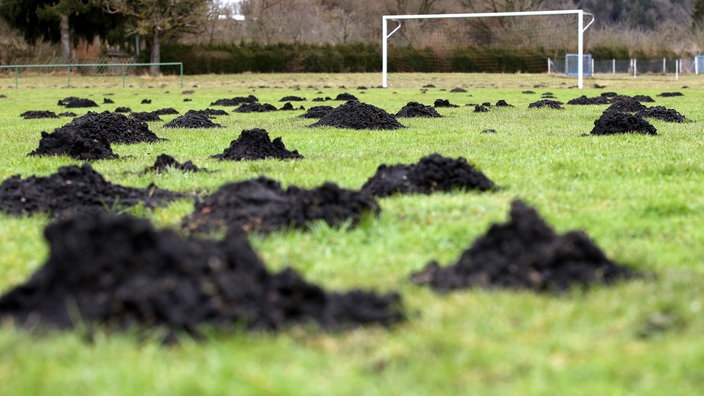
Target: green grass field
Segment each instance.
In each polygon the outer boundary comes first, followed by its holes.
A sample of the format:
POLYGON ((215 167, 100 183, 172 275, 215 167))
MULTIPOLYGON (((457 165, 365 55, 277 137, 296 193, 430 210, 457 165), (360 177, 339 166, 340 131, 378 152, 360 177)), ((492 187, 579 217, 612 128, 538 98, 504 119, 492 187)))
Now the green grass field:
MULTIPOLYGON (((429 77, 414 75, 403 76, 404 88, 378 89, 379 75, 308 75, 188 76, 182 88, 177 78, 141 79, 122 89, 119 80, 75 80, 76 88, 64 88, 61 77, 24 79, 19 90, 7 75, 0 85, 0 181, 15 174, 44 176, 76 161, 66 157, 26 157, 38 145, 41 131, 52 131, 71 119, 24 120, 18 115, 27 110, 64 111, 56 101, 72 95, 100 102, 99 112, 126 105, 135 111, 204 109, 217 99, 250 95, 280 107, 279 98, 289 95, 306 97, 305 108, 317 104, 311 99, 348 92, 393 114, 411 100, 431 105, 436 98, 448 99, 461 107, 438 109, 444 119, 401 119, 408 128, 394 131, 358 131, 329 128, 307 128, 314 120, 298 118, 302 111, 230 115, 216 118, 226 129, 165 129, 162 122, 150 122, 150 129, 168 141, 153 144, 112 145, 120 159, 95 161, 92 166, 113 183, 138 187, 150 185, 186 192, 214 192, 221 184, 265 175, 286 184, 312 188, 327 181, 358 190, 380 164, 413 163, 431 153, 466 158, 502 188, 497 192, 400 196, 381 199, 382 215, 352 230, 313 224, 309 230, 250 237, 254 246, 270 269, 295 268, 308 280, 331 290, 360 289, 401 292, 409 320, 391 329, 371 327, 333 334, 302 325, 277 333, 217 332, 200 341, 185 340, 170 348, 129 334, 99 334, 89 342, 79 331, 36 336, 6 325, 0 328, 0 394, 5 395, 438 395, 697 395, 704 389, 704 125, 704 84, 697 78, 587 81, 585 90, 562 88, 564 80, 535 89, 531 85, 497 88, 469 88, 467 93, 449 93, 461 81, 432 76, 434 88, 421 89, 429 77), (408 275, 434 259, 448 266, 492 223, 505 221, 511 199, 523 198, 560 232, 583 228, 612 260, 655 275, 649 278, 560 295, 476 289, 440 295, 408 281, 408 275), (606 106, 567 106, 566 110, 528 109, 528 105, 549 90, 563 103, 580 95, 595 96, 607 90, 629 95, 648 94, 660 105, 680 111, 690 122, 674 124, 651 120, 659 135, 585 136, 606 106), (221 162, 208 157, 221 152, 244 129, 263 128, 306 157, 298 161, 221 162), (163 152, 218 173, 137 175, 163 152), (501 98, 516 107, 475 114, 467 103, 496 102, 501 98), (655 95, 676 90, 685 95, 663 99, 655 95), (486 128, 496 129, 496 134, 479 133, 486 128), (596 83, 606 85, 605 89, 590 88, 596 83), (101 104, 107 96, 116 104, 101 104)), ((0 215, 0 293, 26 280, 45 260, 49 250, 41 235, 48 218, 40 216, 17 218, 0 215)), ((192 201, 183 200, 153 211, 133 210, 163 228, 175 228, 183 216, 194 210, 192 201)))

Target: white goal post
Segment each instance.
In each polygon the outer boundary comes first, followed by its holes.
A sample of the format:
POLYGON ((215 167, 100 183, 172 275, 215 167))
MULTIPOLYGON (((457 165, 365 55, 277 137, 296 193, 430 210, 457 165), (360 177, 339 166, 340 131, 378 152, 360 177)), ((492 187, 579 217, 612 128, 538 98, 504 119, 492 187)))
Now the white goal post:
POLYGON ((388 39, 401 28, 401 20, 435 19, 466 18, 510 17, 531 16, 567 15, 572 14, 577 15, 577 24, 578 50, 577 66, 578 88, 583 89, 583 75, 584 33, 594 21, 594 16, 581 10, 547 10, 541 11, 503 12, 481 13, 434 14, 398 15, 384 15, 382 21, 382 87, 388 88, 388 39), (398 25, 390 32, 388 32, 388 21, 394 21, 398 25), (592 18, 585 27, 584 23, 584 15, 588 15, 592 18))

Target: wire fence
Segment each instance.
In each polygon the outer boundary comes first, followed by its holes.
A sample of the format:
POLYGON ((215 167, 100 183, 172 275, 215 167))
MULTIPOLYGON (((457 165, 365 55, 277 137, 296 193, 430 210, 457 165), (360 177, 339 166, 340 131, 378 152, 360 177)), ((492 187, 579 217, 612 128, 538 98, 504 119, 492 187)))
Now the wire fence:
MULTIPOLYGON (((583 72, 585 76, 591 76, 597 74, 626 75, 635 78, 644 75, 650 75, 671 76, 676 79, 682 74, 700 74, 704 73, 703 60, 699 56, 694 59, 669 59, 665 58, 659 59, 620 59, 600 60, 592 59, 591 56, 585 56, 583 72)), ((556 60, 548 59, 548 74, 559 74, 574 75, 577 71, 575 60, 566 57, 564 60, 556 60)))
POLYGON ((184 79, 183 62, 154 62, 152 63, 74 63, 40 64, 0 65, 0 72, 5 71, 14 75, 15 88, 19 88, 20 82, 20 77, 26 72, 31 71, 37 73, 65 74, 67 88, 72 86, 72 77, 81 76, 120 76, 122 87, 126 87, 126 82, 127 76, 137 75, 147 73, 149 68, 153 66, 175 67, 179 70, 177 74, 179 78, 180 87, 183 87, 184 79))

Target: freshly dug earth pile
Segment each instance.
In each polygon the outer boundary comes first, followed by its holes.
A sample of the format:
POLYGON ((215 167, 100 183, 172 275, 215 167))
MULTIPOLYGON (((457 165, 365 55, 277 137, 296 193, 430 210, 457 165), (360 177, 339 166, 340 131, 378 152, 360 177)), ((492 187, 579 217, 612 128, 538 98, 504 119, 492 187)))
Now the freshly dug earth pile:
POLYGON ((450 103, 450 101, 446 99, 436 99, 434 102, 434 107, 439 108, 456 108, 460 106, 450 103))
POLYGON ((34 119, 55 118, 59 118, 59 116, 55 113, 51 111, 29 110, 31 111, 26 111, 20 114, 20 116, 24 119, 34 119))
POLYGON ((291 151, 287 150, 280 136, 271 141, 267 131, 260 128, 256 128, 249 130, 243 130, 238 139, 231 141, 230 146, 221 153, 211 157, 223 160, 232 160, 239 161, 243 160, 276 159, 299 159, 304 157, 295 150, 291 151))
POLYGON ((280 102, 299 101, 305 101, 306 99, 302 97, 294 96, 284 96, 279 100, 280 102))
POLYGON ((42 138, 38 149, 31 153, 37 155, 69 154, 78 150, 72 149, 66 151, 60 147, 70 143, 72 136, 77 139, 77 145, 84 145, 83 140, 93 140, 97 142, 132 144, 145 142, 151 143, 163 140, 153 133, 145 122, 117 113, 107 111, 100 113, 90 112, 83 116, 75 118, 69 123, 54 130, 53 134, 42 133, 42 138))
POLYGON ((613 111, 634 113, 647 108, 639 102, 630 98, 626 98, 626 99, 615 101, 605 110, 608 111, 613 111))
POLYGON ((430 194, 441 191, 466 190, 473 190, 486 191, 494 188, 495 184, 480 171, 468 164, 466 159, 462 157, 455 159, 445 157, 435 153, 420 159, 417 164, 409 165, 405 164, 389 165, 383 164, 378 167, 376 173, 360 189, 374 196, 384 197, 396 194, 430 194))
POLYGON ((161 115, 172 115, 179 114, 179 112, 173 108, 169 108, 171 107, 167 108, 164 108, 153 111, 153 113, 160 116, 161 115))
POLYGON ((560 110, 565 108, 563 107, 562 106, 562 102, 546 99, 545 99, 530 103, 528 107, 531 108, 541 108, 545 107, 553 109, 558 109, 560 110))
POLYGON ((609 104, 609 99, 605 97, 601 96, 590 98, 583 95, 577 98, 572 99, 567 102, 567 104, 574 105, 592 105, 609 104))
POLYGON ((64 106, 67 108, 79 108, 98 107, 97 103, 89 99, 80 98, 76 97, 68 97, 58 101, 58 106, 64 106))
POLYGON ((204 325, 218 329, 276 330, 295 324, 315 323, 324 328, 343 329, 370 324, 389 326, 404 319, 400 296, 395 293, 381 295, 366 291, 328 292, 317 285, 307 282, 293 269, 285 269, 277 273, 267 269, 244 235, 233 232, 222 241, 183 239, 171 230, 157 231, 147 220, 103 214, 95 216, 79 216, 50 225, 43 232, 51 250, 48 260, 29 280, 0 297, 0 318, 28 328, 67 329, 78 325, 99 326, 109 331, 161 329, 166 331, 165 341, 175 341, 180 333, 200 337, 200 327, 204 325))
POLYGON ((110 159, 119 157, 112 150, 110 143, 123 143, 128 144, 146 142, 156 142, 162 140, 149 130, 148 126, 145 122, 117 113, 106 111, 102 113, 90 112, 83 116, 74 119, 69 123, 59 128, 55 129, 53 133, 42 132, 38 148, 28 155, 68 155, 74 158, 82 160, 110 159))
POLYGON ((604 111, 600 118, 594 121, 594 127, 590 133, 593 135, 604 135, 628 133, 638 133, 643 134, 656 135, 657 131, 655 127, 643 118, 639 116, 630 113, 614 111, 604 111))
POLYGON ((51 133, 42 132, 38 148, 27 155, 34 156, 67 155, 75 159, 84 160, 113 159, 120 157, 113 152, 107 137, 99 134, 97 135, 88 130, 60 128, 51 133))
POLYGON ((267 103, 263 103, 255 102, 253 103, 244 103, 234 110, 236 112, 243 113, 264 112, 277 111, 278 109, 274 106, 267 103))
POLYGON ((204 111, 190 110, 186 114, 177 117, 163 126, 167 128, 223 128, 223 126, 212 121, 208 113, 204 111))
POLYGON ((59 168, 57 173, 44 177, 31 176, 25 179, 18 175, 13 176, 3 181, 0 185, 0 210, 7 214, 19 216, 27 214, 48 213, 53 217, 64 217, 76 213, 100 210, 120 209, 141 204, 150 207, 167 203, 178 198, 183 198, 183 194, 160 189, 153 185, 143 189, 115 185, 107 181, 87 163, 79 167, 74 165, 59 168))
POLYGON ((654 118, 663 121, 668 122, 681 123, 685 121, 685 117, 677 111, 673 109, 669 109, 662 106, 656 106, 648 108, 643 108, 635 114, 644 118, 654 118))
POLYGON ((161 121, 161 119, 159 115, 154 112, 134 112, 129 115, 141 121, 146 122, 157 121, 161 121))
POLYGON ((244 232, 268 232, 290 228, 303 229, 311 222, 322 220, 333 228, 348 223, 352 226, 357 225, 365 214, 377 215, 380 211, 378 203, 368 194, 364 192, 342 189, 332 183, 326 183, 314 189, 306 190, 293 185, 284 190, 277 181, 262 176, 256 179, 223 185, 214 193, 197 202, 194 212, 184 218, 182 223, 185 228, 193 232, 208 232, 216 230, 241 228, 244 232))
POLYGON ((238 106, 244 103, 253 103, 258 102, 258 98, 252 95, 245 97, 236 97, 229 99, 219 99, 209 105, 213 106, 238 106))
POLYGON ((442 117, 433 106, 427 106, 413 101, 407 103, 395 116, 398 118, 409 117, 407 118, 417 117, 434 118, 438 118, 442 117))
POLYGON ((466 250, 455 264, 442 268, 433 260, 421 271, 410 276, 414 282, 428 285, 437 291, 444 292, 452 290, 473 287, 521 289, 527 289, 539 292, 565 291, 574 287, 585 287, 595 284, 609 284, 636 276, 635 272, 608 259, 583 231, 572 231, 559 236, 534 210, 519 199, 511 203, 510 220, 502 224, 494 224, 466 250))
POLYGON ((321 118, 327 114, 329 112, 334 109, 332 106, 327 106, 324 105, 320 106, 313 106, 308 109, 305 113, 300 116, 302 118, 321 118))
POLYGON ((363 129, 378 130, 392 130, 406 127, 397 121, 395 117, 384 110, 375 106, 351 100, 329 112, 318 121, 309 127, 331 126, 339 128, 343 128, 359 130, 363 129))
POLYGON ((334 100, 337 101, 358 101, 358 98, 351 94, 347 93, 341 93, 337 95, 334 100))
POLYGON ((160 154, 157 158, 153 166, 144 169, 143 173, 153 172, 158 173, 162 173, 167 171, 170 169, 175 169, 179 170, 183 172, 197 172, 206 170, 202 169, 196 166, 192 161, 188 160, 184 163, 181 163, 171 156, 166 154, 160 154))

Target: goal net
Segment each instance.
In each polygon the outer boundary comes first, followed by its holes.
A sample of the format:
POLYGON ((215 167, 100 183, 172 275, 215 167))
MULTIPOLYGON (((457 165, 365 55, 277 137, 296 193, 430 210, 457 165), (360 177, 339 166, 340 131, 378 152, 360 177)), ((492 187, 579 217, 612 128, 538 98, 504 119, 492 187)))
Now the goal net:
POLYGON ((462 87, 504 86, 509 87, 555 85, 571 84, 583 88, 583 75, 584 33, 593 21, 593 16, 585 28, 585 13, 581 10, 542 11, 454 14, 399 15, 385 15, 382 22, 382 86, 404 87, 404 73, 427 73, 428 84, 433 84, 437 81, 462 87), (563 59, 567 53, 576 55, 577 63, 574 68, 576 72, 574 76, 548 74, 548 59, 563 59))

